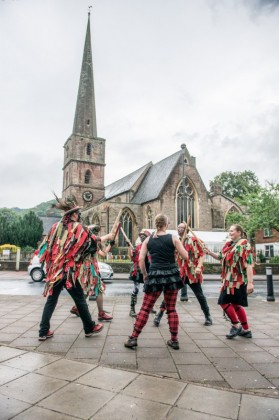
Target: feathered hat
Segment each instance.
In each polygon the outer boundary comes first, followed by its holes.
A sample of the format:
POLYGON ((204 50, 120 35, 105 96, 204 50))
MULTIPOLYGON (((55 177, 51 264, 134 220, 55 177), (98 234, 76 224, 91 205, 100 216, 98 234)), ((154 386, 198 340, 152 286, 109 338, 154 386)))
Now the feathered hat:
POLYGON ((56 194, 53 192, 54 195, 57 202, 54 204, 52 204, 52 207, 54 207, 65 212, 64 216, 65 215, 75 212, 81 209, 81 208, 78 204, 76 197, 72 195, 64 198, 58 198, 56 194))

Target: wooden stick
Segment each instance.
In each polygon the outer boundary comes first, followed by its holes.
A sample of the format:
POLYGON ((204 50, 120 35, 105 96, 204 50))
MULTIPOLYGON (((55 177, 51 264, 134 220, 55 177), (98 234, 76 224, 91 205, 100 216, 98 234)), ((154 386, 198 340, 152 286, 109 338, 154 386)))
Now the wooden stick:
POLYGON ((118 233, 121 226, 121 223, 118 223, 118 225, 116 229, 115 234, 113 236, 113 241, 115 239, 118 233))
POLYGON ((182 244, 184 245, 188 231, 188 229, 190 229, 191 216, 189 214, 188 218, 187 223, 185 221, 181 222, 185 224, 185 229, 183 235, 181 239, 182 244))
POLYGON ((197 240, 202 249, 204 250, 205 246, 205 243, 198 238, 190 227, 190 225, 188 228, 189 230, 197 240))
POLYGON ((133 246, 133 245, 127 236, 123 228, 121 226, 120 228, 122 233, 125 239, 129 244, 132 248, 133 246))
POLYGON ((119 224, 122 212, 122 210, 119 210, 119 212, 114 223, 110 233, 112 236, 113 237, 115 238, 117 233, 119 229, 119 224))

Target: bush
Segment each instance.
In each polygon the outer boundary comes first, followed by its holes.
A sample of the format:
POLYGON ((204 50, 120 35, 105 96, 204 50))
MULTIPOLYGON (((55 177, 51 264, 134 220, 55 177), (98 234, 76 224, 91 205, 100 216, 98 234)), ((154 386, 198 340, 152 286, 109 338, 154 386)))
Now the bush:
POLYGON ((275 257, 270 258, 270 263, 275 263, 273 264, 279 263, 279 255, 277 256, 273 256, 275 257))
POLYGON ((23 253, 24 252, 29 253, 35 252, 35 249, 33 247, 26 245, 28 246, 26 246, 21 249, 23 253))
POLYGON ((261 252, 260 250, 257 254, 257 257, 260 263, 265 263, 266 261, 265 255, 264 257, 262 250, 261 252))

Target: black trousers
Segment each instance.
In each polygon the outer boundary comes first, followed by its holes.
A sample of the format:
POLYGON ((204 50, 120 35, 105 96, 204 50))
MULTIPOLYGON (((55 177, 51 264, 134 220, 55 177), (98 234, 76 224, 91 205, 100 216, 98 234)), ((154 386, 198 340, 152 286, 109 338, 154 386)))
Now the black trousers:
MULTIPOLYGON (((75 288, 74 286, 70 289, 66 289, 73 299, 77 308, 79 312, 80 317, 82 321, 85 333, 91 332, 95 324, 91 317, 82 288, 77 280, 75 288)), ((49 330, 50 326, 50 321, 53 313, 57 304, 59 296, 66 282, 66 278, 63 279, 54 285, 53 290, 53 294, 48 296, 44 308, 40 325, 39 336, 45 336, 49 330)))
POLYGON ((189 283, 189 281, 187 278, 185 284, 181 290, 181 296, 187 296, 187 285, 189 285, 196 297, 199 302, 201 308, 205 316, 206 317, 210 316, 210 313, 206 298, 205 297, 203 293, 202 287, 200 283, 189 283))

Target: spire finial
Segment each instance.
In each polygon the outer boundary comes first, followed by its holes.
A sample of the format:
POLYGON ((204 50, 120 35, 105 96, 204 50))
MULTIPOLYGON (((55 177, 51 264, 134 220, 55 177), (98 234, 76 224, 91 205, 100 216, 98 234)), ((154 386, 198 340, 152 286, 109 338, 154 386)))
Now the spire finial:
POLYGON ((90 16, 92 5, 88 6, 88 15, 90 18, 90 16))

